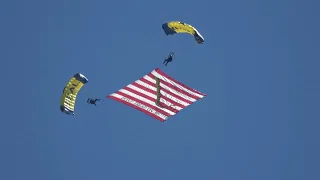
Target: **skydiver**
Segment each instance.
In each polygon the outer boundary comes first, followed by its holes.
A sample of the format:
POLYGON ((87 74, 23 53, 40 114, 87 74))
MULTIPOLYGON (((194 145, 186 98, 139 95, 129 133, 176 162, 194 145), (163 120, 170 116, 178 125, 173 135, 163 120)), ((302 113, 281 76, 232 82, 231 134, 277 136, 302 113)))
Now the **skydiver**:
POLYGON ((166 67, 167 65, 167 64, 173 60, 174 52, 172 53, 170 53, 168 57, 164 60, 163 65, 164 63, 166 67))
POLYGON ((97 106, 96 103, 97 101, 101 101, 101 99, 94 99, 88 98, 87 102, 88 104, 92 104, 96 106, 97 106))

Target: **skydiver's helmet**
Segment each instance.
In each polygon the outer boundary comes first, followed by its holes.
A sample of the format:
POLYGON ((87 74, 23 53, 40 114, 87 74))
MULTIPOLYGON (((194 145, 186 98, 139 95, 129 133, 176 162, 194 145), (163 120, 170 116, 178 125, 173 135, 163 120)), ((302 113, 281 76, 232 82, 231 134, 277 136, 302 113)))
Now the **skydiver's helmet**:
POLYGON ((87 103, 91 104, 90 103, 90 98, 88 98, 87 103))

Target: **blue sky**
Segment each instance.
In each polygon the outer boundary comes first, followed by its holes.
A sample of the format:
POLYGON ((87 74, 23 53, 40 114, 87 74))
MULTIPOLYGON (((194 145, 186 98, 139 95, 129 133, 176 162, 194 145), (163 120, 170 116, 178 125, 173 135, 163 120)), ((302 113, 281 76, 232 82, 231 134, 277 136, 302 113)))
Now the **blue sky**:
POLYGON ((131 179, 144 180, 195 180, 258 180, 320 180, 318 170, 320 157, 319 128, 320 77, 319 68, 319 1, 277 0, 262 1, 244 0, 153 1, 141 0, 132 1, 72 0, 33 0, 27 1, 5 0, 0 2, 0 49, 2 88, 0 139, 0 180, 29 180, 98 180, 102 179, 123 180, 131 179), (85 104, 88 97, 104 97, 148 73, 157 67, 182 82, 208 95, 169 119, 166 123, 162 123, 132 108, 108 99, 98 108, 85 104), (71 76, 78 72, 82 73, 90 79, 78 95, 75 116, 69 116, 59 112, 59 103, 62 89, 71 76), (161 28, 161 24, 172 20, 179 20, 194 25, 206 39, 203 45, 197 45, 191 35, 165 36, 161 28), (176 59, 165 68, 161 63, 170 51, 176 52, 176 59))

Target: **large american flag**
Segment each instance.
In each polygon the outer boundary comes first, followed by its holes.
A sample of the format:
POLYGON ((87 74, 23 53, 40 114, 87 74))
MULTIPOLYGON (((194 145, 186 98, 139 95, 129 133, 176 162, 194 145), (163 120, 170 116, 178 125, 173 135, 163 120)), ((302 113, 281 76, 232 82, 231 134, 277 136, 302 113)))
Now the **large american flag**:
POLYGON ((198 100, 206 96, 206 94, 202 93, 183 84, 179 82, 163 72, 158 68, 157 68, 152 71, 146 75, 132 83, 121 89, 107 96, 107 97, 119 102, 123 103, 136 109, 141 111, 162 122, 166 120, 180 111, 193 103, 198 100))

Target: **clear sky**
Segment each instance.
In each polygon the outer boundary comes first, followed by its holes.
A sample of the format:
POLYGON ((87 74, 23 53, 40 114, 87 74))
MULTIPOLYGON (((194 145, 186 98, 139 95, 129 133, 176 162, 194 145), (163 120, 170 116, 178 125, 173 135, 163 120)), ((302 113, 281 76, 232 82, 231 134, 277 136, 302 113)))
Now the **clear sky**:
POLYGON ((1 0, 0 5, 1 91, 2 95, 0 129, 0 180, 165 180, 319 180, 320 142, 319 124, 320 100, 319 70, 320 26, 319 1, 297 0, 220 0, 175 1, 125 0, 114 1, 102 0, 1 0), (130 107, 109 99, 97 108, 86 103, 88 97, 105 97, 146 74, 157 67, 181 82, 202 92, 207 96, 162 123, 130 107), (90 80, 78 94, 75 117, 60 113, 59 102, 63 88, 72 75, 78 72, 82 73, 90 80), (194 25, 205 38, 205 43, 199 46, 190 35, 166 36, 161 27, 162 23, 178 20, 194 25), (176 52, 175 60, 166 67, 161 64, 170 51, 176 52))

